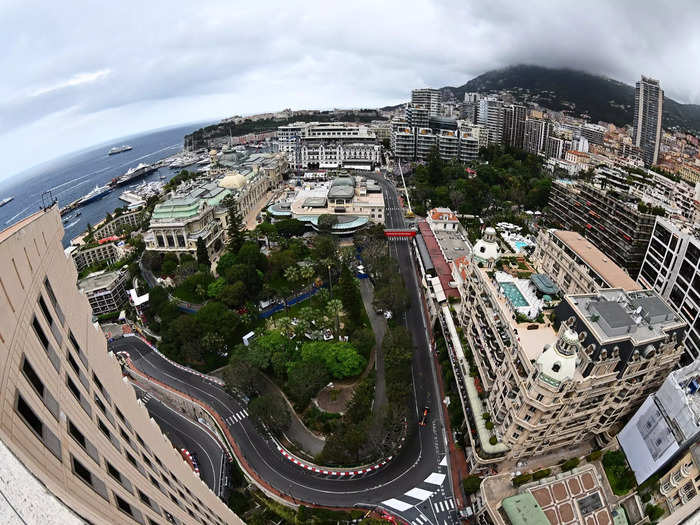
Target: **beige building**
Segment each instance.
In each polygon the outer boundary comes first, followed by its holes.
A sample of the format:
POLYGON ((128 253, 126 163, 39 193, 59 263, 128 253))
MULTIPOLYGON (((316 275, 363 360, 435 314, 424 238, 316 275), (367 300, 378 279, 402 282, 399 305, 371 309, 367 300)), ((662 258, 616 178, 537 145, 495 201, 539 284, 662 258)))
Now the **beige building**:
POLYGON ((93 235, 95 239, 99 239, 117 234, 123 226, 127 226, 133 228, 139 227, 143 219, 144 209, 137 209, 125 212, 117 216, 113 216, 113 219, 95 228, 93 235))
POLYGON ((603 288, 621 288, 625 290, 637 290, 641 288, 629 275, 589 241, 576 232, 560 230, 541 230, 538 236, 533 258, 539 271, 546 273, 564 294, 572 294, 591 293, 603 288))
POLYGON ((77 282, 78 289, 87 297, 94 315, 96 316, 116 311, 128 301, 127 287, 130 285, 129 278, 129 272, 126 267, 119 270, 111 272, 102 271, 91 274, 77 282))
POLYGON ((70 254, 78 271, 79 272, 86 268, 103 261, 108 264, 112 264, 124 257, 125 251, 122 247, 117 246, 113 241, 105 244, 90 246, 92 245, 83 245, 79 247, 69 247, 70 254))
POLYGON ((661 478, 659 488, 661 493, 665 498, 670 513, 674 513, 687 505, 698 507, 698 500, 695 499, 700 491, 700 443, 696 443, 690 449, 670 470, 666 475, 661 478))
MULTIPOLYGON (((608 289, 589 294, 567 295, 553 310, 557 329, 544 316, 540 322, 525 320, 516 314, 531 307, 528 302, 536 300, 517 282, 498 282, 499 272, 495 274, 472 263, 468 265, 464 278, 460 284, 462 300, 458 315, 478 373, 478 380, 485 393, 473 401, 472 413, 487 412, 493 425, 488 443, 482 442, 471 450, 469 459, 473 466, 509 458, 522 458, 597 438, 602 443, 610 440, 608 432, 657 388, 677 363, 683 349, 681 342, 686 323, 654 292, 608 289)), ((462 357, 463 376, 469 380, 470 369, 462 357)))
MULTIPOLYGON (((104 335, 91 321, 91 310, 87 299, 75 287, 76 269, 61 247, 63 232, 57 206, 36 213, 0 233, 0 357, 0 367, 4 370, 0 387, 0 440, 59 501, 89 523, 206 524, 242 523, 192 471, 150 418, 129 384, 124 382, 117 360, 109 353, 104 335)), ((23 502, 41 506, 42 501, 23 502)))

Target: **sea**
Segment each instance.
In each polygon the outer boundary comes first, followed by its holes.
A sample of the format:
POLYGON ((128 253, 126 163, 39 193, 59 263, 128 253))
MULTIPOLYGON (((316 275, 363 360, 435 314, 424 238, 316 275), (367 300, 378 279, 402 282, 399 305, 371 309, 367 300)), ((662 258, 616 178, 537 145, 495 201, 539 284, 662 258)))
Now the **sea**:
MULTIPOLYGON (((2 183, 0 187, 0 200, 14 195, 14 200, 0 208, 0 231, 42 208, 42 194, 45 202, 50 202, 47 191, 62 207, 88 193, 97 186, 102 186, 141 163, 150 164, 175 154, 183 149, 185 135, 209 123, 198 123, 184 126, 159 130, 121 138, 73 153, 41 165, 2 183), (132 150, 110 156, 106 153, 111 147, 131 144, 132 150)), ((68 246, 71 240, 86 230, 88 223, 94 225, 115 209, 128 204, 118 199, 119 195, 131 186, 122 186, 113 190, 100 199, 80 207, 64 216, 64 230, 63 245, 68 246)), ((166 182, 179 171, 164 167, 134 182, 132 187, 145 181, 157 181, 163 176, 166 182)))

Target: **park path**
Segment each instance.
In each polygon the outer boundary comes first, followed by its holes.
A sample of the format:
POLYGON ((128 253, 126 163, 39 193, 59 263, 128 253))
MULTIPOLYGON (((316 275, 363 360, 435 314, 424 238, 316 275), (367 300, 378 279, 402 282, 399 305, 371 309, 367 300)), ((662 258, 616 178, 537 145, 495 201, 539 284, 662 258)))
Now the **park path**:
POLYGON ((375 336, 375 347, 374 352, 376 375, 375 398, 373 411, 376 413, 387 404, 385 380, 384 357, 382 347, 383 340, 387 327, 387 322, 383 315, 377 314, 373 306, 374 288, 369 279, 360 279, 360 290, 363 302, 373 331, 375 336))

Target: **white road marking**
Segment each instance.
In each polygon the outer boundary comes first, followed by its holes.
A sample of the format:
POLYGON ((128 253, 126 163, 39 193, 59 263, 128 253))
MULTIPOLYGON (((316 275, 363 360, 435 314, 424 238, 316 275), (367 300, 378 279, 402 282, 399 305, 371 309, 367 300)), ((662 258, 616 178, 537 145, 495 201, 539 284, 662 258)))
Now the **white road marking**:
POLYGON ((447 457, 445 456, 439 464, 441 466, 447 466, 447 457))
POLYGON ((455 507, 454 504, 454 500, 450 498, 451 499, 446 500, 449 508, 452 509, 456 508, 455 507))
POLYGON ((424 480, 427 483, 437 485, 441 485, 445 479, 446 475, 441 473, 432 473, 429 477, 424 480))
POLYGON ((383 504, 400 511, 401 512, 407 510, 413 506, 397 499, 392 498, 382 502, 383 504))
POLYGON ((420 500, 418 501, 423 501, 431 496, 432 492, 419 488, 414 488, 409 491, 405 493, 405 495, 420 500))

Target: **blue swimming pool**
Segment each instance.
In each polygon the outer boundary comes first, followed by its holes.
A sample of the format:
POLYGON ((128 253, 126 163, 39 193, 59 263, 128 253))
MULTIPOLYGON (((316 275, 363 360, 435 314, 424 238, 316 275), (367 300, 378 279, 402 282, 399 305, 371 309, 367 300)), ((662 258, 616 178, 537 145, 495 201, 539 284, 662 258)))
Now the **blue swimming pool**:
POLYGON ((514 243, 519 253, 523 248, 529 246, 529 243, 522 241, 515 241, 514 243))
POLYGON ((530 305, 529 304, 515 284, 511 282, 500 282, 499 284, 501 289, 508 300, 514 308, 526 307, 530 305))

